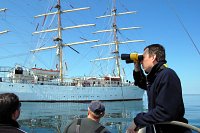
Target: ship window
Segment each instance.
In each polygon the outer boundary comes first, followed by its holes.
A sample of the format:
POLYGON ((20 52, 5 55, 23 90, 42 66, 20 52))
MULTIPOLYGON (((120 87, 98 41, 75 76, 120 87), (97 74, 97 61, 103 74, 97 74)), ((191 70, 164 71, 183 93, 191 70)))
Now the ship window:
POLYGON ((15 69, 15 74, 23 74, 23 70, 21 69, 15 69))

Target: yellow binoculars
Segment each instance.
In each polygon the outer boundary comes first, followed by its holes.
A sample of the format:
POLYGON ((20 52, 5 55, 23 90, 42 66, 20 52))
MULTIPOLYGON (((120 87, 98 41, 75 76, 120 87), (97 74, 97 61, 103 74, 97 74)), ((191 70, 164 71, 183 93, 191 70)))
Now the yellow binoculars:
POLYGON ((121 60, 126 60, 126 63, 134 63, 139 62, 143 60, 143 55, 141 54, 136 53, 132 53, 130 54, 121 54, 121 60))

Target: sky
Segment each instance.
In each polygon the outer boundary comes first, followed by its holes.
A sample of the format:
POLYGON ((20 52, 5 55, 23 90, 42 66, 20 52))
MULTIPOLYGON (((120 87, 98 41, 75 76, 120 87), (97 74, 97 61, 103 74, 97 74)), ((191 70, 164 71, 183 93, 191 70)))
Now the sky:
MULTIPOLYGON (((200 88, 199 79, 200 71, 198 71, 200 67, 200 55, 196 49, 200 50, 200 15, 199 0, 122 0, 117 0, 117 12, 137 11, 137 14, 128 15, 124 15, 117 18, 117 26, 120 28, 125 27, 140 26, 141 29, 125 31, 120 31, 117 38, 121 41, 132 40, 146 40, 142 43, 134 43, 127 45, 120 45, 120 54, 124 53, 128 54, 134 52, 142 53, 145 46, 155 43, 161 43, 166 49, 167 62, 168 66, 176 71, 181 81, 184 94, 200 94, 200 88)), ((56 11, 55 8, 51 8, 56 5, 56 0, 0 0, 0 8, 8 8, 7 12, 0 12, 0 31, 6 30, 10 30, 10 32, 6 34, 0 35, 0 62, 1 66, 6 66, 13 67, 17 64, 28 67, 34 67, 35 65, 40 68, 51 69, 55 69, 57 61, 56 53, 55 49, 33 54, 29 52, 35 48, 56 45, 52 40, 56 35, 55 31, 54 33, 32 35, 33 31, 49 28, 55 28, 57 24, 57 16, 43 17, 37 19, 33 17, 50 11, 56 11)), ((74 46, 64 48, 64 61, 67 65, 65 72, 66 77, 90 75, 97 73, 101 76, 109 72, 114 65, 111 61, 104 63, 89 62, 97 57, 105 57, 111 52, 107 52, 107 48, 113 50, 112 47, 96 48, 97 49, 91 48, 91 46, 102 43, 111 42, 113 38, 112 34, 93 34, 91 33, 100 30, 111 29, 112 18, 96 19, 94 18, 111 12, 112 2, 111 0, 61 0, 62 6, 62 10, 68 10, 73 8, 90 7, 90 10, 81 11, 70 13, 62 14, 62 27, 65 27, 82 24, 96 24, 96 27, 90 27, 63 31, 63 42, 67 43, 86 40, 100 40, 100 42, 74 46), (106 66, 109 62, 110 66, 106 66)), ((124 68, 127 79, 133 81, 132 76, 133 64, 126 64, 121 60, 121 64, 124 68)))

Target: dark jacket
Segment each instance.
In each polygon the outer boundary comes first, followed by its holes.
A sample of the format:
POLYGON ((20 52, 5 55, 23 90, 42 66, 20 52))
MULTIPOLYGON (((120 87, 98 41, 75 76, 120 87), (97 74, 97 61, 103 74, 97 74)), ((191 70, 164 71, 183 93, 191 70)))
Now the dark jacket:
POLYGON ((184 117, 185 110, 182 95, 182 89, 180 80, 176 73, 171 69, 164 66, 164 62, 158 62, 152 69, 150 73, 146 76, 141 72, 135 72, 134 70, 133 74, 135 81, 135 85, 136 85, 143 89, 147 90, 148 102, 148 112, 146 113, 139 113, 134 119, 134 121, 137 127, 141 128, 142 127, 147 127, 147 133, 154 133, 153 129, 154 130, 152 125, 154 124, 155 126, 156 133, 186 133, 187 129, 186 129, 182 127, 171 125, 165 125, 157 124, 157 123, 175 120, 175 121, 179 121, 187 123, 188 122, 184 117))
POLYGON ((19 125, 16 121, 12 120, 8 121, 10 122, 6 121, 8 122, 0 122, 0 133, 27 133, 23 131, 24 130, 19 129, 19 125))
POLYGON ((99 123, 95 121, 88 118, 85 118, 81 119, 77 119, 72 121, 72 123, 71 123, 65 128, 64 133, 110 133, 106 128, 99 123), (78 127, 79 132, 75 131, 77 130, 78 127))

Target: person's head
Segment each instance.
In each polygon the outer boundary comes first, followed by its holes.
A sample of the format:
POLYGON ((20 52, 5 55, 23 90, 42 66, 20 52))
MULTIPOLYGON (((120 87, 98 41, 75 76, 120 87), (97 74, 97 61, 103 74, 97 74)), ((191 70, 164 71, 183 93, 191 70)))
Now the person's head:
POLYGON ((162 45, 158 44, 154 44, 150 45, 144 48, 143 59, 141 62, 142 65, 145 72, 147 72, 147 73, 151 71, 152 67, 160 61, 165 61, 165 49, 162 45))
POLYGON ((0 94, 0 121, 4 121, 17 120, 20 114, 20 110, 21 104, 19 100, 18 96, 13 93, 2 93, 4 94, 0 94))
POLYGON ((89 106, 88 109, 88 117, 89 117, 96 120, 100 120, 100 118, 104 116, 105 112, 105 106, 99 101, 92 101, 89 106))

